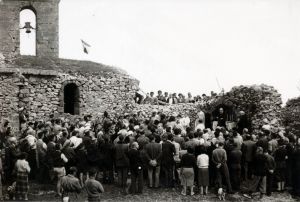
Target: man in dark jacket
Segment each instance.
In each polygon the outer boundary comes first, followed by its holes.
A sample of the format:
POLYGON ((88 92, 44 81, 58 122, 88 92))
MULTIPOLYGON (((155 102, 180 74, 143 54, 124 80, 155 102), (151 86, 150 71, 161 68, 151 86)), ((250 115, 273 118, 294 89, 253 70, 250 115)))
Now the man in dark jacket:
POLYGON ((248 198, 252 198, 251 194, 257 190, 258 187, 260 192, 260 197, 261 199, 266 192, 266 177, 268 170, 267 161, 268 161, 266 156, 264 155, 262 147, 258 147, 256 151, 256 154, 254 158, 254 162, 255 162, 253 171, 254 177, 250 184, 249 183, 248 191, 250 195, 246 194, 243 195, 248 198))
POLYGON ((269 196, 271 196, 272 192, 273 184, 273 175, 276 165, 274 158, 274 157, 269 154, 268 151, 265 151, 264 153, 267 158, 267 176, 266 183, 267 181, 266 188, 266 194, 269 196))
POLYGON ((162 149, 162 155, 161 162, 162 170, 164 174, 165 180, 164 179, 165 185, 164 183, 165 187, 172 187, 173 185, 173 172, 174 162, 175 148, 174 144, 172 144, 173 135, 171 133, 169 134, 164 134, 162 138, 163 138, 162 149))
POLYGON ((129 190, 130 193, 133 194, 138 193, 142 193, 143 189, 143 176, 142 161, 139 149, 139 145, 136 141, 131 144, 131 148, 128 153, 128 156, 130 164, 131 180, 131 184, 129 190))
POLYGON ((159 187, 159 183, 160 169, 161 161, 162 149, 160 144, 155 142, 155 139, 153 135, 150 135, 149 137, 150 143, 145 146, 145 149, 146 153, 145 153, 147 161, 148 161, 148 171, 149 187, 152 188, 153 186, 153 171, 155 175, 155 182, 154 187, 157 188, 159 187))
POLYGON ((241 190, 240 189, 241 175, 241 165, 242 153, 238 148, 238 147, 237 143, 233 143, 233 145, 234 149, 229 153, 228 158, 228 162, 230 174, 231 184, 232 182, 232 188, 237 191, 241 190))
POLYGON ((249 130, 251 130, 251 124, 247 116, 244 111, 240 111, 239 114, 239 118, 237 124, 237 126, 239 134, 242 134, 244 129, 247 128, 249 130))
POLYGON ((114 155, 115 159, 115 164, 118 175, 118 185, 122 187, 124 193, 126 193, 126 184, 127 180, 129 163, 128 156, 129 145, 124 142, 125 137, 123 135, 119 135, 119 141, 115 146, 115 151, 114 155))
POLYGON ((99 142, 98 149, 99 149, 100 159, 99 164, 101 168, 102 166, 103 172, 103 182, 108 184, 113 183, 114 179, 113 172, 114 172, 113 167, 114 162, 113 161, 113 153, 114 147, 112 143, 110 141, 110 137, 106 135, 105 135, 102 142, 99 142))
POLYGON ((265 152, 267 150, 269 145, 268 142, 267 136, 269 136, 270 132, 271 131, 265 130, 263 132, 259 133, 259 138, 257 142, 256 141, 256 146, 258 147, 262 147, 265 152))
POLYGON ((252 166, 253 158, 255 153, 256 145, 254 141, 252 140, 251 139, 251 135, 246 135, 246 140, 244 141, 242 145, 243 163, 243 167, 244 179, 247 180, 250 178, 251 178, 253 171, 252 173, 253 167, 252 166))
POLYGON ((216 121, 218 121, 218 126, 226 128, 226 120, 227 122, 226 116, 224 112, 224 109, 222 108, 220 108, 218 113, 216 117, 216 121))

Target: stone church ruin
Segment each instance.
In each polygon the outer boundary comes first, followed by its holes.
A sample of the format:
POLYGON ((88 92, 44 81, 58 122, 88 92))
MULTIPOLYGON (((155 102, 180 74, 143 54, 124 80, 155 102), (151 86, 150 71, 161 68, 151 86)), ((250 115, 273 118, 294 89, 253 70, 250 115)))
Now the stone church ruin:
MULTIPOLYGON (((25 111, 29 112, 29 120, 38 120, 54 114, 62 114, 80 115, 89 114, 96 115, 107 110, 113 110, 123 109, 126 105, 134 102, 133 98, 138 87, 139 82, 124 71, 120 69, 93 62, 85 61, 62 59, 58 58, 59 52, 59 29, 58 25, 59 15, 59 0, 53 0, 49 1, 41 0, 20 0, 2 0, 0 10, 1 14, 0 29, 0 117, 9 119, 16 128, 19 124, 19 114, 25 111), (33 27, 36 35, 36 56, 20 55, 20 13, 25 9, 29 9, 36 15, 36 27, 33 27)), ((31 33, 30 27, 26 28, 27 24, 21 26, 31 33)))

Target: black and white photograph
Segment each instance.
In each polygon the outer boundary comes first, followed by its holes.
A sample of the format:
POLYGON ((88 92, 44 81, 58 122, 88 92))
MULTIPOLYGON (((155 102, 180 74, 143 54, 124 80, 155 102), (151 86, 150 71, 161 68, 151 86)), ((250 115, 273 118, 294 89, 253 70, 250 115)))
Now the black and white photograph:
POLYGON ((142 202, 180 201, 287 202, 300 201, 300 0, 0 0, 0 201, 83 202, 107 201, 142 202))

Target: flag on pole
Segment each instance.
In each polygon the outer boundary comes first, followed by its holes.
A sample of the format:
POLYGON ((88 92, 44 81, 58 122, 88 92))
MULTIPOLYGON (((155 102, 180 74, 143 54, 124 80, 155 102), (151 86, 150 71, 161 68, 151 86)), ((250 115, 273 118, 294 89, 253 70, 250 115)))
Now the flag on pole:
POLYGON ((82 44, 84 53, 89 54, 89 48, 91 47, 88 43, 81 39, 82 44))

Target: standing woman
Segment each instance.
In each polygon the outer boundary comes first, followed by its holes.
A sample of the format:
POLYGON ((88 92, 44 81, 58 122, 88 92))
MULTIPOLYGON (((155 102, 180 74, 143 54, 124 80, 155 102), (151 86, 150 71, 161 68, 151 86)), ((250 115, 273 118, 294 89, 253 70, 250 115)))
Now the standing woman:
POLYGON ((187 193, 187 188, 190 187, 191 191, 191 195, 193 195, 195 194, 193 190, 194 182, 194 169, 196 166, 196 160, 193 152, 194 152, 193 148, 189 147, 187 149, 187 153, 183 155, 181 161, 180 165, 181 169, 180 171, 181 177, 181 184, 183 187, 181 194, 185 196, 187 193))
POLYGON ((18 197, 19 200, 28 200, 28 192, 29 188, 28 181, 28 176, 30 172, 30 170, 29 163, 26 161, 27 155, 26 153, 21 153, 15 165, 15 170, 17 174, 16 183, 16 193, 18 197))
POLYGON ((209 180, 209 157, 206 153, 206 149, 205 146, 201 145, 199 150, 200 153, 197 158, 198 176, 198 185, 200 188, 200 193, 201 195, 205 194, 205 196, 208 192, 209 180))
POLYGON ((287 151, 283 139, 281 139, 278 141, 279 147, 274 153, 274 157, 276 164, 275 175, 277 183, 277 191, 284 191, 285 187, 285 181, 286 165, 286 161, 288 157, 287 155, 287 151))

